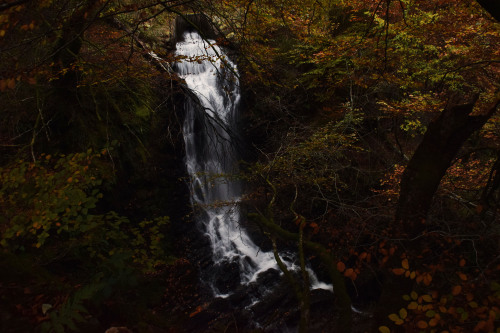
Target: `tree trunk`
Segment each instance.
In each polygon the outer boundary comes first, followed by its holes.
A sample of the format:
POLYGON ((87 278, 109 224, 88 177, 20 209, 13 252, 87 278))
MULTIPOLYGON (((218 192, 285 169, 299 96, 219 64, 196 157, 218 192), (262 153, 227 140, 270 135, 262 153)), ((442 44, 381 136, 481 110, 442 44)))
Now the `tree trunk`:
POLYGON ((90 0, 82 7, 77 9, 63 27, 61 35, 56 44, 53 60, 56 65, 54 68, 55 73, 58 74, 57 79, 53 81, 53 85, 66 93, 73 93, 78 85, 79 69, 74 66, 76 62, 83 43, 83 34, 90 25, 87 17, 93 17, 89 13, 93 14, 99 6, 99 0, 90 0))
POLYGON ((455 105, 447 108, 435 119, 430 123, 422 141, 416 150, 402 176, 399 199, 396 214, 396 221, 404 222, 405 230, 410 237, 414 237, 424 230, 424 222, 431 204, 433 196, 437 189, 441 180, 456 154, 471 134, 482 127, 493 114, 500 103, 500 100, 489 110, 484 115, 470 116, 478 97, 476 96, 470 103, 455 105))

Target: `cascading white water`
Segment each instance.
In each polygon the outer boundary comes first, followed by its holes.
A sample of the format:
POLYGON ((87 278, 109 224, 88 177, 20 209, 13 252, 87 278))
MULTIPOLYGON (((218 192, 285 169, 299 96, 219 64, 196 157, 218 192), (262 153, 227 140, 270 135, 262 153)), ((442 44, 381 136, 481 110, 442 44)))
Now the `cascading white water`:
MULTIPOLYGON (((183 128, 186 151, 186 163, 191 182, 192 203, 200 208, 204 214, 199 214, 199 218, 206 234, 210 239, 212 247, 214 264, 223 267, 236 264, 239 269, 240 283, 245 284, 255 281, 260 273, 272 268, 278 269, 272 252, 262 252, 239 225, 240 211, 237 203, 241 195, 240 183, 225 176, 237 173, 237 154, 234 142, 237 113, 240 97, 236 66, 228 59, 213 40, 205 41, 197 32, 185 32, 182 41, 176 44, 176 55, 185 58, 176 64, 176 70, 196 96, 197 100, 187 100, 185 107, 186 114, 183 128)), ((313 288, 332 289, 329 285, 319 282, 310 270, 313 288)), ((215 295, 221 297, 227 297, 231 292, 221 292, 216 286, 212 285, 215 295)), ((293 262, 285 260, 286 264, 293 269, 293 262)))

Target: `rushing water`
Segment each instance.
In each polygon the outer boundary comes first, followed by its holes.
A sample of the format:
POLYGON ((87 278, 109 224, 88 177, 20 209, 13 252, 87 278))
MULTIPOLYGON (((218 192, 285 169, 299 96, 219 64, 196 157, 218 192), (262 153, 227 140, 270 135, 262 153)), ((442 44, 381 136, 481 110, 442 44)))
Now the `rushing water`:
MULTIPOLYGON (((219 273, 224 275, 224 270, 237 266, 241 285, 256 281, 259 274, 271 268, 278 269, 272 252, 262 252, 239 225, 240 213, 238 202, 241 196, 241 188, 239 182, 224 175, 236 174, 237 170, 237 152, 235 148, 236 126, 240 96, 236 67, 211 40, 205 42, 197 32, 185 32, 182 42, 177 43, 176 54, 185 58, 176 64, 176 70, 197 97, 186 102, 185 109, 186 114, 183 129, 186 152, 186 166, 191 179, 192 203, 202 211, 197 217, 204 232, 209 238, 212 248, 214 265, 220 267, 219 273)), ((227 297, 232 291, 222 290, 215 284, 210 283, 215 295, 221 297, 227 297)), ((331 286, 319 282, 310 270, 311 280, 315 288, 331 289, 331 286)), ((285 260, 286 264, 293 269, 294 265, 291 260, 285 260)))

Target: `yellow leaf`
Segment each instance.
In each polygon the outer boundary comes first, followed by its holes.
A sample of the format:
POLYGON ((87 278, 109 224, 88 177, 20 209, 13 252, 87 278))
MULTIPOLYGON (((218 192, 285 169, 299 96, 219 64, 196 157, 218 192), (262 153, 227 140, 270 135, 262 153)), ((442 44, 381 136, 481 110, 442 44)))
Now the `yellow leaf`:
POLYGON ((400 318, 404 320, 406 318, 408 314, 406 309, 405 308, 401 308, 399 312, 399 314, 400 318))
POLYGON ((414 291, 413 290, 410 294, 410 295, 413 300, 417 300, 418 296, 418 294, 414 291))
POLYGON ((380 326, 378 329, 380 333, 390 333, 390 329, 386 326, 380 326))
POLYGON ((391 314, 387 317, 391 320, 395 322, 399 321, 400 319, 398 315, 393 313, 394 314, 391 314))
POLYGON ((407 259, 403 259, 402 262, 402 267, 407 270, 409 269, 409 264, 407 259))
POLYGON ((5 35, 6 31, 4 30, 0 30, 0 37, 3 37, 5 35))
POLYGON ((413 310, 413 309, 417 309, 418 305, 414 300, 413 302, 412 302, 408 305, 408 309, 413 310))
POLYGON ((415 279, 416 275, 416 272, 414 271, 412 271, 410 275, 410 279, 415 279))
POLYGON ((422 299, 427 302, 432 302, 432 297, 429 295, 424 295, 423 294, 422 299))

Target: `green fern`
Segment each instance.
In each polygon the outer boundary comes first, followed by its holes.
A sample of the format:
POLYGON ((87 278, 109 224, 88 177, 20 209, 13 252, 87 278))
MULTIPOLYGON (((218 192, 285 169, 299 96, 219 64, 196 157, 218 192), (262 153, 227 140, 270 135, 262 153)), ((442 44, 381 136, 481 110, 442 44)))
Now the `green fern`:
POLYGON ((86 320, 84 315, 88 314, 88 311, 83 304, 84 302, 93 298, 95 294, 101 291, 104 287, 104 283, 94 283, 85 286, 74 293, 75 294, 62 304, 58 310, 51 311, 49 315, 50 321, 46 322, 41 325, 41 332, 46 333, 52 332, 61 333, 67 332, 69 330, 74 331, 78 331, 77 324, 80 323, 84 323, 86 320))

